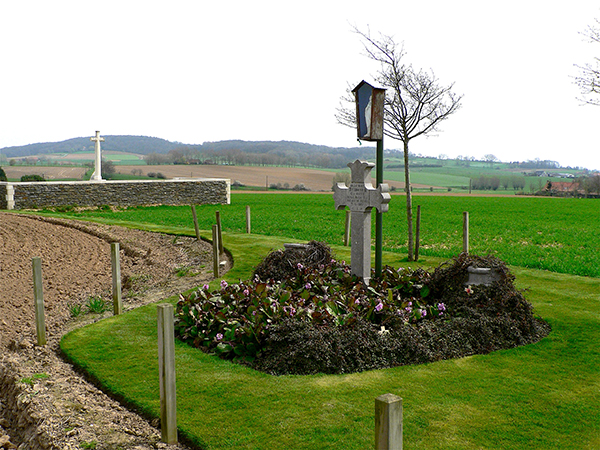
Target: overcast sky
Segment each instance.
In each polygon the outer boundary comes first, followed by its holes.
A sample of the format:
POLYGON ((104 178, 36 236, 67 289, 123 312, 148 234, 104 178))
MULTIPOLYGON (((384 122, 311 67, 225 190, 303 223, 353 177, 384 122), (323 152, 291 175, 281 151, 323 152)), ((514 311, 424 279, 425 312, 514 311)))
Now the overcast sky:
MULTIPOLYGON (((471 1, 433 0, 422 2, 400 0, 386 1, 212 1, 46 1, 0 1, 0 148, 93 135, 96 129, 104 135, 145 135, 191 144, 230 139, 255 140, 289 140, 333 146, 351 147, 357 145, 355 130, 337 124, 333 114, 347 86, 371 80, 379 67, 362 55, 362 43, 351 27, 389 35, 404 43, 405 60, 416 68, 431 69, 443 85, 455 82, 454 91, 464 95, 462 108, 442 125, 442 132, 434 137, 419 137, 411 142, 411 151, 427 155, 474 156, 493 154, 503 161, 550 159, 566 165, 600 169, 600 107, 582 106, 573 78, 579 73, 574 64, 584 64, 600 54, 600 44, 589 44, 580 33, 600 15, 600 4, 591 0, 551 2, 538 0, 471 1)), ((401 143, 386 138, 384 148, 401 148, 401 143)))

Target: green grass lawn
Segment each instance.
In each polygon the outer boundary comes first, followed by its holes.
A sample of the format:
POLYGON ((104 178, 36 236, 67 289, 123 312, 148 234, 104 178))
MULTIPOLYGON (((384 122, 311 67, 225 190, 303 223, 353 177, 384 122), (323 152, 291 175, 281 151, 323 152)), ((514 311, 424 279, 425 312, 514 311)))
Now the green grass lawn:
MULTIPOLYGON (((374 398, 388 392, 402 396, 404 403, 404 444, 406 449, 600 449, 600 280, 515 267, 519 287, 528 289, 527 297, 538 313, 553 326, 552 334, 536 344, 495 353, 415 366, 407 366, 348 375, 270 376, 221 360, 180 343, 176 345, 178 423, 180 432, 203 449, 371 449, 374 444, 374 398)), ((154 418, 159 414, 156 305, 148 305, 123 315, 100 321, 72 332, 63 338, 61 346, 68 356, 115 394, 154 418)), ((230 232, 225 234, 224 244, 233 254, 235 266, 225 277, 230 283, 248 277, 256 263, 271 249, 280 247, 292 239, 241 234, 230 232)), ((401 254, 386 252, 384 262, 398 266, 401 254)), ((153 228, 173 232, 181 227, 155 224, 153 228)), ((340 258, 348 258, 348 248, 333 247, 340 258)), ((436 264, 441 260, 426 256, 424 264, 436 264)))

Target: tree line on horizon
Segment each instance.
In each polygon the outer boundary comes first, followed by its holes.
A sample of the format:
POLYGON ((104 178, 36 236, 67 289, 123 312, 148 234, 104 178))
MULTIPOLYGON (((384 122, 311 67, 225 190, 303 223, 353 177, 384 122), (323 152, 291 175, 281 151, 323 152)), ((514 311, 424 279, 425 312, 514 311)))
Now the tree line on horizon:
MULTIPOLYGON (((106 136, 102 151, 117 151, 145 155, 145 160, 148 165, 177 164, 274 165, 293 167, 345 168, 348 162, 357 159, 375 160, 375 147, 365 146, 349 148, 340 148, 289 141, 251 141, 233 140, 213 142, 206 142, 200 145, 189 145, 146 136, 106 136)), ((34 144, 0 149, 1 156, 6 164, 37 164, 34 155, 51 165, 51 159, 43 156, 58 153, 74 153, 94 150, 94 144, 87 138, 82 137, 59 142, 34 144), (19 163, 13 158, 24 158, 19 163)), ((437 157, 428 157, 417 154, 410 154, 410 159, 427 158, 440 167, 452 161, 458 166, 470 167, 474 162, 487 163, 493 169, 500 161, 495 155, 486 155, 481 160, 468 156, 458 156, 452 159, 442 153, 437 157)), ((509 167, 527 170, 532 169, 557 169, 562 167, 557 161, 535 159, 526 161, 508 163, 509 167)), ((398 149, 386 149, 386 157, 403 159, 404 153, 398 149)))

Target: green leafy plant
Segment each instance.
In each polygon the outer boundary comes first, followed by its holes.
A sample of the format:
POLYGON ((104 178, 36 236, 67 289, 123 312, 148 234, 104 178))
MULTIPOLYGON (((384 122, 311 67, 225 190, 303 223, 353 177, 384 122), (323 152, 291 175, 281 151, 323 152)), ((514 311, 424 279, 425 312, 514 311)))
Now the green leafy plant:
POLYGON ((84 449, 96 449, 97 445, 97 441, 92 441, 88 442, 84 441, 80 443, 80 447, 84 449))
POLYGON ((191 267, 187 266, 182 266, 175 269, 175 272, 178 277, 188 277, 188 276, 192 277, 196 275, 197 275, 197 273, 193 271, 191 267))
POLYGON ((33 386, 35 382, 35 380, 45 379, 49 378, 49 375, 45 373, 38 373, 36 374, 35 374, 30 377, 22 378, 20 382, 28 385, 33 386))
POLYGON ((98 296, 93 296, 88 298, 86 305, 89 311, 93 313, 101 314, 108 310, 108 305, 106 301, 102 297, 98 296))
POLYGON ((71 317, 75 318, 79 316, 83 311, 82 305, 78 304, 69 304, 68 307, 71 317))

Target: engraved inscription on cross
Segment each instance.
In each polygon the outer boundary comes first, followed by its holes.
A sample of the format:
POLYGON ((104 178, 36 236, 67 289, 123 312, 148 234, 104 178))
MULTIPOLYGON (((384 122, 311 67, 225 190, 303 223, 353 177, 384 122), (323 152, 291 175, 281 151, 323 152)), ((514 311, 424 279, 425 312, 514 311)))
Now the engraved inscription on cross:
POLYGON ((371 211, 374 207, 380 212, 387 212, 391 197, 389 193, 388 184, 381 184, 378 188, 374 188, 370 181, 370 171, 376 164, 356 159, 353 163, 347 163, 351 170, 351 182, 349 188, 343 183, 338 183, 334 188, 335 209, 340 210, 348 206, 351 212, 351 273, 363 279, 364 284, 369 284, 371 265, 371 211))
POLYGON ((100 142, 106 140, 100 136, 100 131, 96 131, 96 136, 90 138, 91 141, 95 141, 95 170, 91 177, 91 180, 96 181, 102 181, 101 168, 101 149, 100 142))

